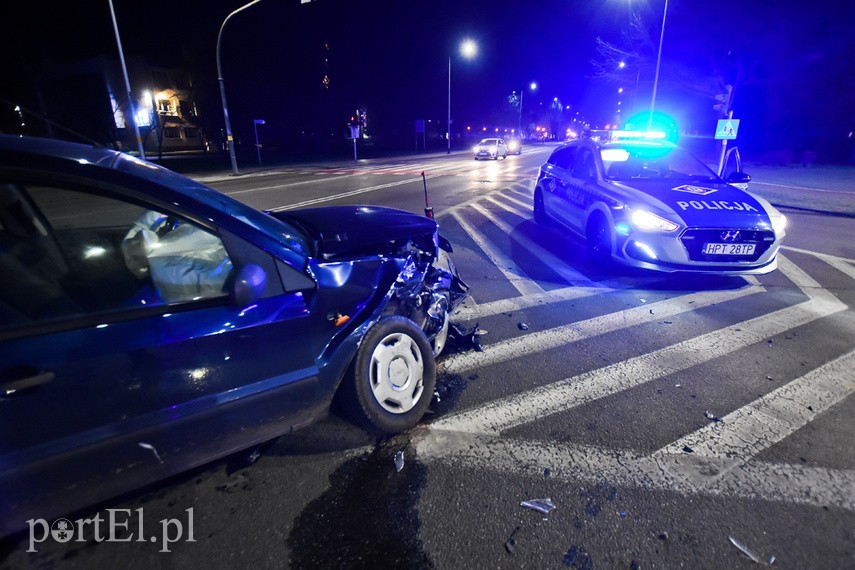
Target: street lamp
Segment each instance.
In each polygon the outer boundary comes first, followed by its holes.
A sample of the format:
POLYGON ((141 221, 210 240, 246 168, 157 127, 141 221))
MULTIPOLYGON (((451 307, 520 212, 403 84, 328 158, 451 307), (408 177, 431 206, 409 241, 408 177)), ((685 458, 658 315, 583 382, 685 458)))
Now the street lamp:
MULTIPOLYGON (((448 63, 448 105, 447 128, 447 154, 450 154, 451 140, 451 56, 449 56, 448 63)), ((465 39, 460 46, 460 53, 465 59, 470 59, 477 54, 477 44, 472 39, 465 39)))
POLYGON ((650 112, 647 129, 649 132, 652 128, 653 115, 654 111, 659 76, 661 59, 665 25, 666 18, 667 14, 668 0, 665 0, 663 15, 657 59, 653 86, 650 112))
POLYGON ((216 46, 216 57, 218 78, 225 122, 226 133, 230 156, 232 171, 232 175, 238 175, 238 171, 230 123, 227 106, 223 75, 222 70, 220 56, 222 35, 226 24, 232 16, 261 1, 262 0, 254 0, 239 8, 228 15, 223 22, 219 31, 216 46))

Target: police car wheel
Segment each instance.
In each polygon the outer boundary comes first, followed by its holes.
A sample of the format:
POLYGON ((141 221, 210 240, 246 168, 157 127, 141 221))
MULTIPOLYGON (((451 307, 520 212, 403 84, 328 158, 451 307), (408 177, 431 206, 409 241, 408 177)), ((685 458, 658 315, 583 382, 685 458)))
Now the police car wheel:
POLYGON ((586 237, 587 248, 590 256, 594 259, 600 261, 604 261, 610 259, 611 255, 611 234, 605 217, 601 214, 597 212, 589 221, 587 226, 586 237))
POLYGON ((544 204, 543 193, 541 189, 537 188, 535 191, 533 203, 533 214, 535 222, 539 224, 547 224, 549 221, 546 213, 544 204))

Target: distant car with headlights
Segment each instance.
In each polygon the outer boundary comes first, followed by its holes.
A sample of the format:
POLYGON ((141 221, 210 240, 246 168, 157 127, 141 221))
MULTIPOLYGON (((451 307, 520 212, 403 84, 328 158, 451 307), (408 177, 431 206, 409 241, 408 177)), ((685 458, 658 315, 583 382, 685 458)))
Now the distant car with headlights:
POLYGON ((479 160, 483 158, 498 160, 498 158, 506 158, 508 154, 508 148, 503 138, 484 138, 474 148, 474 159, 479 160))
POLYGON ((505 140, 509 155, 521 155, 522 151, 522 144, 520 140, 515 138, 505 140))
POLYGON ((449 328, 449 314, 466 292, 445 253, 451 246, 438 235, 436 221, 415 213, 372 206, 340 206, 265 213, 169 170, 111 150, 50 140, 0 135, 0 423, 0 537, 25 527, 28 518, 54 518, 271 439, 325 415, 334 399, 360 424, 377 433, 394 433, 414 426, 430 406, 436 379, 434 358, 443 348, 449 328))
POLYGON ((566 144, 556 149, 539 171, 533 198, 534 219, 539 222, 554 221, 583 238, 592 257, 601 260, 613 260, 631 266, 666 272, 682 271, 727 274, 762 274, 776 270, 778 250, 785 235, 786 218, 778 210, 762 198, 734 186, 747 183, 751 177, 741 172, 733 172, 726 181, 688 152, 662 139, 624 138, 614 132, 608 139, 583 138, 566 144))

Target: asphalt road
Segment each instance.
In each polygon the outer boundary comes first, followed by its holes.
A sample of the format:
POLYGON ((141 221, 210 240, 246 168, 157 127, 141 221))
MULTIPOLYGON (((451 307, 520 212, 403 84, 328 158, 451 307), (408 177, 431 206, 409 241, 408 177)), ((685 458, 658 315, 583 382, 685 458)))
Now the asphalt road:
POLYGON ((855 286, 855 217, 844 214, 854 206, 849 170, 781 169, 756 165, 751 189, 787 207, 788 233, 779 271, 757 278, 673 276, 592 266, 581 253, 581 245, 558 229, 538 226, 530 219, 533 176, 551 148, 531 147, 521 156, 497 162, 475 162, 465 153, 258 170, 244 176, 196 175, 213 186, 261 209, 370 202, 420 212, 424 206, 423 173, 441 231, 455 246, 453 259, 472 288, 472 298, 454 317, 464 336, 439 358, 439 383, 430 414, 416 430, 378 442, 337 416, 276 441, 250 465, 243 453, 102 507, 132 511, 129 532, 146 535, 143 541, 57 544, 47 540, 29 554, 26 535, 7 548, 3 566, 110 567, 214 567, 617 568, 751 568, 773 557, 780 568, 850 568, 855 566, 855 286), (156 539, 163 519, 181 520, 184 535, 163 553, 156 539), (523 501, 549 499, 556 507, 547 514, 520 505, 523 501), (396 472, 394 455, 403 451, 404 467, 396 472), (469 334, 477 330, 481 351, 475 351, 469 334), (190 513, 194 542, 187 541, 190 513))

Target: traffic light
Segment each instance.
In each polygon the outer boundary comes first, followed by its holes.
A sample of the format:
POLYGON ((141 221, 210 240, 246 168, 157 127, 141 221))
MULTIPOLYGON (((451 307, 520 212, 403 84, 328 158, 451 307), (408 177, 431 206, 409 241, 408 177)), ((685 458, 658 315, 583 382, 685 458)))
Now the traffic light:
POLYGON ((713 105, 713 109, 720 112, 722 116, 727 116, 731 106, 732 90, 732 85, 729 84, 725 86, 725 93, 716 94, 714 97, 717 103, 713 105))

